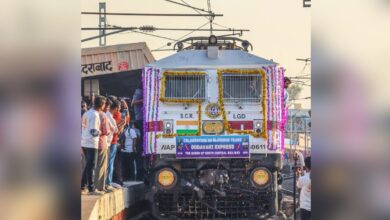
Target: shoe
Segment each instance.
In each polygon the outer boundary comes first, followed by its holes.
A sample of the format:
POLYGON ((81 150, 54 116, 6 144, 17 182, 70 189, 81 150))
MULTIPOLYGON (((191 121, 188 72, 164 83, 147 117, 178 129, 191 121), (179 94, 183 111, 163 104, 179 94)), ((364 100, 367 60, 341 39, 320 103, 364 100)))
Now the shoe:
POLYGON ((81 191, 81 195, 87 195, 88 194, 88 190, 86 189, 82 189, 81 191))
POLYGON ((110 186, 106 186, 105 189, 106 194, 107 193, 114 192, 114 189, 116 189, 110 186))
POLYGON ((112 189, 107 189, 106 188, 105 193, 111 193, 115 191, 112 189))
POLYGON ((106 190, 111 190, 111 191, 115 189, 115 188, 110 185, 107 185, 106 188, 106 190))
POLYGON ((104 191, 94 190, 96 191, 89 192, 89 195, 103 195, 106 193, 104 191))
POLYGON ((112 182, 114 183, 111 183, 111 186, 117 189, 121 189, 122 187, 120 184, 116 183, 112 182))

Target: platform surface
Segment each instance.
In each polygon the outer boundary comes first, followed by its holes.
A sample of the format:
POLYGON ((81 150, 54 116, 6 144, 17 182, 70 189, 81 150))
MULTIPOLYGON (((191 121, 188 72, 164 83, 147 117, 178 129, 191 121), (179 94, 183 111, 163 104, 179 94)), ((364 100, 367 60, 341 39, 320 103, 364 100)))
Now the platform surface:
POLYGON ((112 192, 104 194, 99 196, 95 195, 81 195, 81 208, 82 220, 102 220, 111 219, 120 214, 124 212, 126 208, 127 208, 139 201, 143 200, 145 197, 145 190, 143 182, 125 182, 123 189, 116 189, 112 192))

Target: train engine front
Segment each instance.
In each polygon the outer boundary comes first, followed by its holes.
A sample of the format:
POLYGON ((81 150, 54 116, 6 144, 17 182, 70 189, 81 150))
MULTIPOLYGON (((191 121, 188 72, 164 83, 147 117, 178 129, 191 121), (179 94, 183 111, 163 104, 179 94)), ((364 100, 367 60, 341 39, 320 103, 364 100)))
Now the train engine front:
POLYGON ((251 44, 235 37, 211 37, 188 38, 176 44, 177 53, 146 66, 143 73, 144 125, 144 152, 151 157, 148 180, 149 186, 148 198, 152 204, 154 218, 160 219, 268 219, 278 212, 278 186, 277 181, 281 166, 281 156, 283 149, 284 129, 283 120, 284 112, 283 93, 283 68, 279 68, 273 61, 258 57, 247 52, 251 44))

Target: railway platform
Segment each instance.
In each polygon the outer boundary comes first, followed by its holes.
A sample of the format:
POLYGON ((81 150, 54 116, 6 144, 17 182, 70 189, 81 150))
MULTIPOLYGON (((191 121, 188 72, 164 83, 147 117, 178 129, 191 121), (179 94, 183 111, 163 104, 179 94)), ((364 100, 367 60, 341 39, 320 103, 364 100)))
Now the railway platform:
POLYGON ((128 218, 131 207, 145 200, 145 185, 141 182, 125 182, 123 189, 117 189, 112 192, 100 196, 94 195, 81 195, 81 208, 82 220, 124 220, 128 218))

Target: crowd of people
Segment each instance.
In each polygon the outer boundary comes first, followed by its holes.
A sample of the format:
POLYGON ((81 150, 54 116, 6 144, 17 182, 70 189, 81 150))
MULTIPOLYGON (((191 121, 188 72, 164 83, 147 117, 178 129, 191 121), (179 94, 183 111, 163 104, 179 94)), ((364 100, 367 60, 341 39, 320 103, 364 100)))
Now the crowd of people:
POLYGON ((125 99, 120 99, 114 96, 95 96, 87 100, 82 100, 81 105, 81 157, 82 165, 81 194, 101 195, 107 192, 111 192, 117 188, 122 188, 125 181, 143 181, 144 178, 142 138, 143 131, 142 114, 142 90, 137 88, 132 99, 131 103, 127 103, 125 99), (131 120, 130 113, 130 108, 134 109, 135 120, 131 120))

